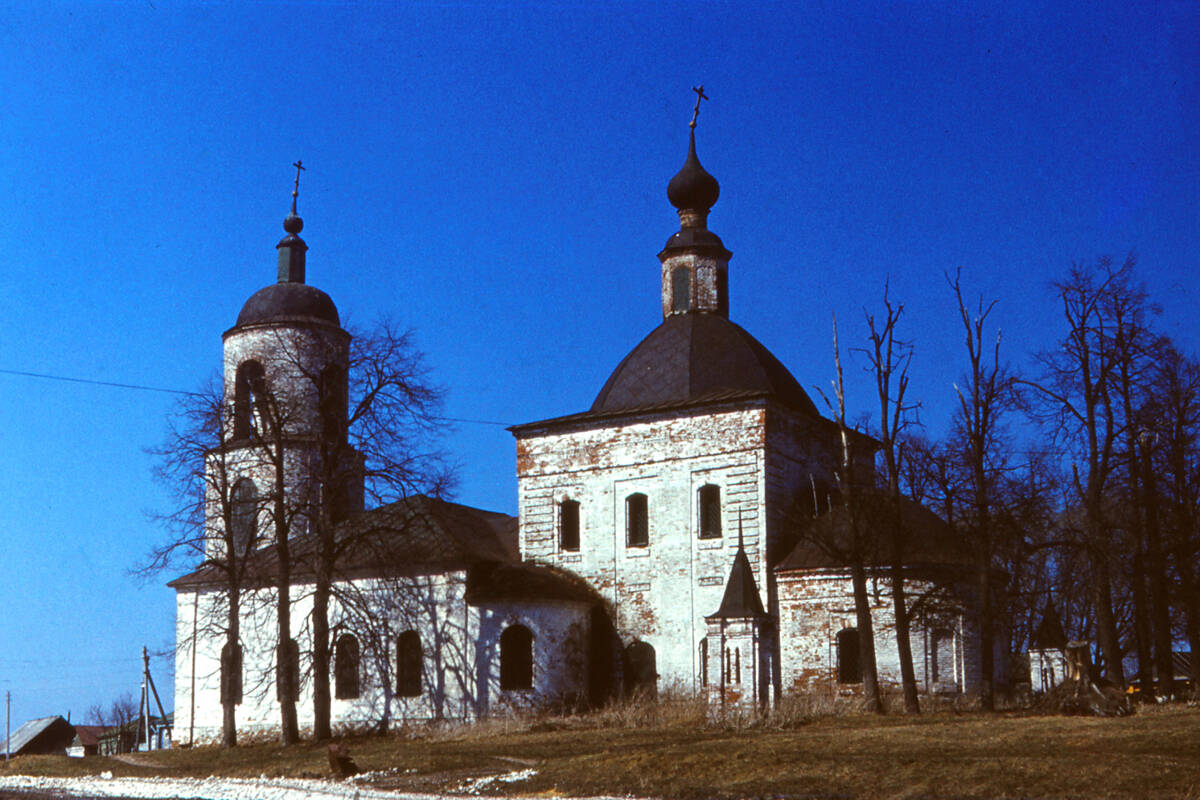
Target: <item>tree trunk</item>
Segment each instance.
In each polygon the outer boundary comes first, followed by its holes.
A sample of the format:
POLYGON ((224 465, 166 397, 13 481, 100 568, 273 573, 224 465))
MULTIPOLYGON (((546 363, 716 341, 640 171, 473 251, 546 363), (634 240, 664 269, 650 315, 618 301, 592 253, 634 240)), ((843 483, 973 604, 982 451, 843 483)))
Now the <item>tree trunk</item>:
POLYGON ((1104 676, 1115 686, 1124 687, 1125 681, 1115 615, 1113 610, 1111 581, 1108 562, 1105 553, 1097 554, 1093 547, 1092 556, 1094 575, 1092 585, 1092 598, 1097 617, 1097 638, 1104 661, 1104 676))
MULTIPOLYGON (((237 746, 236 712, 237 704, 232 697, 227 696, 222 682, 222 732, 221 747, 230 748, 237 746)), ((240 637, 240 605, 237 599, 235 588, 229 599, 229 611, 226 630, 226 645, 234 649, 238 646, 240 637)), ((230 681, 230 676, 224 674, 224 663, 222 663, 222 670, 221 681, 230 681)), ((199 596, 195 602, 199 602, 199 596)), ((193 642, 193 648, 197 643, 193 642)))
POLYGON ((1171 698, 1174 693, 1174 672, 1170 604, 1168 593, 1168 580, 1158 506, 1158 494, 1149 452, 1143 456, 1146 467, 1144 484, 1147 555, 1147 567, 1150 584, 1150 608, 1156 666, 1159 674, 1158 692, 1160 697, 1171 698))
POLYGON ((851 568, 859 642, 865 705, 867 712, 881 714, 885 713, 878 680, 873 628, 866 577, 866 570, 861 561, 856 561, 851 568))
POLYGON ((328 610, 330 591, 330 581, 322 574, 317 580, 314 591, 312 627, 313 631, 313 660, 314 738, 319 741, 331 738, 330 644, 328 610))
MULTIPOLYGON (((982 710, 990 712, 995 710, 994 676, 995 672, 994 645, 995 633, 994 609, 992 599, 993 594, 990 558, 986 558, 979 571, 978 579, 980 611, 980 698, 982 710)), ((986 552, 990 552, 990 546, 984 548, 986 552)))
POLYGON ((299 740, 298 724, 295 698, 298 693, 293 681, 298 670, 292 662, 290 612, 290 549, 287 505, 286 501, 282 447, 277 450, 275 469, 275 519, 276 545, 279 561, 279 571, 277 587, 277 628, 278 640, 276 665, 277 692, 281 716, 280 742, 285 746, 296 744, 299 740))
POLYGON ((913 664, 909 621, 905 593, 903 586, 903 566, 897 550, 891 568, 892 595, 898 655, 900 663, 905 712, 909 714, 920 714, 920 707, 915 672, 913 664))
MULTIPOLYGON (((1137 674, 1143 700, 1152 700, 1155 695, 1153 676, 1153 664, 1147 594, 1146 589, 1145 558, 1140 551, 1134 554, 1131 578, 1134 621, 1135 647, 1138 666, 1137 674)), ((1142 545, 1138 542, 1139 551, 1142 545)))

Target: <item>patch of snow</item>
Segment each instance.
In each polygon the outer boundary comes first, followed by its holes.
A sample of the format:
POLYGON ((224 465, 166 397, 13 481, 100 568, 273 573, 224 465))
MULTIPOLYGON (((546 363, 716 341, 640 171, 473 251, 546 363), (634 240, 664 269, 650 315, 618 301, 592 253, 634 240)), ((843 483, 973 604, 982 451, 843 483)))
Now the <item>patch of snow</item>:
POLYGON ((498 783, 510 783, 527 780, 537 774, 536 769, 525 769, 502 774, 487 776, 468 780, 453 789, 453 793, 477 795, 484 790, 498 783))
POLYGON ((98 797, 140 798, 146 800, 163 800, 173 798, 186 798, 198 800, 305 800, 310 797, 319 800, 408 800, 426 795, 379 790, 348 783, 337 783, 313 779, 239 779, 210 777, 203 779, 173 778, 115 778, 108 772, 99 777, 81 778, 55 778, 24 776, 0 776, 0 790, 51 792, 98 797))

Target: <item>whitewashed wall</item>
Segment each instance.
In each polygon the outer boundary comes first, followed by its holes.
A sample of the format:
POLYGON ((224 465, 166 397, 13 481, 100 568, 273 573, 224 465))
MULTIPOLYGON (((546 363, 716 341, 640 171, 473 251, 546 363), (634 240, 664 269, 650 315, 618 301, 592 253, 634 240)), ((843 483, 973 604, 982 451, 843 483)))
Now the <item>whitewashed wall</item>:
POLYGON ((623 645, 640 640, 654 647, 660 688, 699 689, 698 645, 707 633, 705 617, 718 609, 737 547, 739 515, 742 522, 746 551, 760 587, 765 573, 765 549, 761 546, 764 490, 764 409, 739 408, 726 411, 637 418, 618 425, 517 437, 521 558, 555 565, 582 575, 608 603, 623 645), (720 539, 699 539, 698 489, 709 482, 721 487, 722 535, 720 539), (625 498, 638 491, 648 497, 649 546, 626 547, 625 498), (558 503, 567 498, 580 502, 580 547, 577 553, 560 548, 558 503))
MULTIPOLYGON (((363 608, 377 622, 387 620, 386 630, 373 638, 358 616, 335 600, 331 602, 330 617, 333 640, 344 631, 357 635, 361 650, 360 697, 332 700, 332 722, 335 729, 371 726, 386 718, 393 722, 472 718, 480 714, 550 705, 587 692, 587 669, 571 667, 586 660, 583 655, 588 633, 588 609, 584 604, 551 602, 470 605, 465 599, 465 572, 458 571, 383 581, 357 581, 350 585, 357 591, 363 608), (532 691, 499 689, 499 636, 511 624, 524 624, 534 635, 534 681, 532 691), (395 694, 396 636, 409 628, 420 633, 423 651, 422 695, 402 698, 395 694)), ((224 641, 224 613, 220 590, 183 591, 177 593, 176 708, 175 741, 213 742, 220 738, 223 711, 220 701, 220 654, 224 641)), ((237 708, 238 735, 275 735, 279 721, 274 669, 276 637, 274 591, 263 588, 245 599, 242 617, 243 701, 237 708)), ((311 730, 313 715, 311 660, 311 585, 293 586, 293 626, 301 657, 301 690, 297 710, 301 731, 311 730)))

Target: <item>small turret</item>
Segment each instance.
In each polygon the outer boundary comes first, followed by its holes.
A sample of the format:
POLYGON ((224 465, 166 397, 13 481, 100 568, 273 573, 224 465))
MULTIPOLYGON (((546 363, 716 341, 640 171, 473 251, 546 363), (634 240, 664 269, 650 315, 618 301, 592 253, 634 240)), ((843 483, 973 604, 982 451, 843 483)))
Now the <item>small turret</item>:
POLYGON ((292 196, 291 211, 282 224, 287 235, 277 244, 278 256, 278 283, 305 283, 305 264, 307 245, 299 235, 303 227, 303 220, 297 213, 298 186, 301 172, 304 169, 300 160, 293 164, 297 171, 292 196))
POLYGON ((728 262, 731 255, 718 236, 707 229, 708 214, 719 198, 720 188, 715 178, 703 168, 696 153, 695 130, 701 100, 708 99, 701 86, 693 88, 698 95, 690 126, 688 153, 683 166, 669 182, 667 192, 669 201, 677 209, 681 229, 670 237, 659 257, 662 267, 662 303, 664 319, 673 314, 696 313, 714 313, 728 318, 728 262))

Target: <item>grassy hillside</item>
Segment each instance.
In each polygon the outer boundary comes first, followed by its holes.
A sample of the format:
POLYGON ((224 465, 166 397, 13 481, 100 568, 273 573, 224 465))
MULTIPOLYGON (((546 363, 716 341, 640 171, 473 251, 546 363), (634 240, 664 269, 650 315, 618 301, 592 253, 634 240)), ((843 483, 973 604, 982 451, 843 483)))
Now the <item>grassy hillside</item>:
MULTIPOLYGON (((385 735, 349 737, 341 740, 361 769, 381 772, 370 781, 381 788, 519 795, 633 795, 683 799, 757 797, 979 798, 1200 798, 1200 708, 1151 708, 1129 718, 1104 718, 935 713, 916 718, 843 715, 791 721, 787 726, 705 727, 692 712, 671 713, 669 709, 530 720, 490 721, 477 726, 421 727, 385 735)), ((134 764, 107 758, 22 757, 0 767, 0 774, 76 775, 110 770, 118 775, 202 776, 324 776, 330 774, 325 747, 308 743, 285 749, 267 742, 230 749, 196 748, 134 755, 134 764)))

